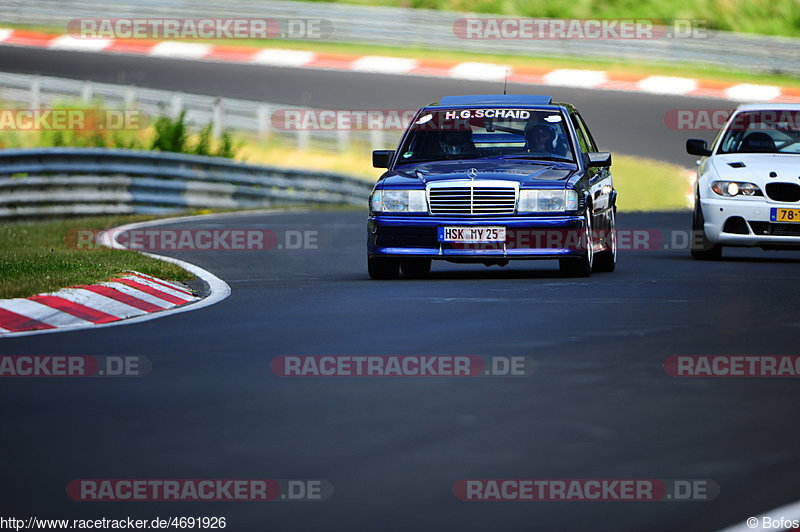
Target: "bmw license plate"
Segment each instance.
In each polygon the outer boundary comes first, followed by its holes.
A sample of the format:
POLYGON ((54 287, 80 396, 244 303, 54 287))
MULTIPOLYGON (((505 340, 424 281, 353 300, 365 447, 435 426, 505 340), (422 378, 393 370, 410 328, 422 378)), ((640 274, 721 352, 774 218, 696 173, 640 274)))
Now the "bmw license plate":
POLYGON ((775 222, 800 223, 800 209, 775 208, 771 208, 770 221, 775 222))
POLYGON ((481 227, 471 226, 443 226, 438 228, 438 238, 440 242, 465 243, 500 242, 505 242, 506 238, 506 228, 502 226, 485 226, 481 227))

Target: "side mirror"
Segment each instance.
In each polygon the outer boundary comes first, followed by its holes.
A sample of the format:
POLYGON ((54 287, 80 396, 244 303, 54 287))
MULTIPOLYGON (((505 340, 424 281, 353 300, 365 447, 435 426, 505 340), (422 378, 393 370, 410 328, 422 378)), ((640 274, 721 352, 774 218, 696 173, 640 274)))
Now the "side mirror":
POLYGON ((701 139, 690 139, 686 141, 686 152, 692 155, 703 156, 710 156, 711 152, 708 148, 706 140, 701 139))
POLYGON ((604 167, 610 167, 612 163, 612 157, 610 152, 587 152, 588 160, 588 167, 595 167, 599 168, 604 167))
POLYGON ((394 155, 395 151, 393 150, 374 150, 372 156, 372 161, 373 167, 378 168, 388 168, 391 161, 394 155))

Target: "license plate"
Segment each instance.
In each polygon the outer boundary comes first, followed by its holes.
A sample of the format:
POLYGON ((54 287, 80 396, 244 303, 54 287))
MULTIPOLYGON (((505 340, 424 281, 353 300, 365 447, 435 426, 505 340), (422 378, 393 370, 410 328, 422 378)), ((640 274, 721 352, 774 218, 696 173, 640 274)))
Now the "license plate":
POLYGON ((770 221, 775 222, 800 223, 800 209, 771 208, 770 221))
POLYGON ((506 228, 501 226, 486 226, 482 227, 468 226, 446 226, 438 228, 438 237, 440 242, 468 243, 491 242, 505 242, 506 236, 506 228))

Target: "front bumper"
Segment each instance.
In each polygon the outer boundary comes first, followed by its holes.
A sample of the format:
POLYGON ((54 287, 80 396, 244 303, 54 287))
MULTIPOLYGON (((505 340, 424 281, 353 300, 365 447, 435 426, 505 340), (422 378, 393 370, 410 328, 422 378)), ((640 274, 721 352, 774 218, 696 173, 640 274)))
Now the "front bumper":
POLYGON ((700 200, 704 221, 704 231, 707 239, 713 243, 728 246, 755 247, 800 247, 800 223, 778 223, 770 220, 771 210, 775 208, 800 208, 797 204, 785 204, 758 199, 751 200, 710 198, 700 200))
POLYGON ((517 259, 547 259, 586 255, 586 250, 582 240, 584 232, 584 217, 576 213, 530 216, 521 215, 497 217, 460 217, 415 215, 375 215, 368 218, 368 252, 369 256, 404 257, 420 257, 461 260, 466 259, 484 260, 488 258, 517 259), (506 243, 455 244, 439 242, 437 229, 442 226, 506 226, 506 243))

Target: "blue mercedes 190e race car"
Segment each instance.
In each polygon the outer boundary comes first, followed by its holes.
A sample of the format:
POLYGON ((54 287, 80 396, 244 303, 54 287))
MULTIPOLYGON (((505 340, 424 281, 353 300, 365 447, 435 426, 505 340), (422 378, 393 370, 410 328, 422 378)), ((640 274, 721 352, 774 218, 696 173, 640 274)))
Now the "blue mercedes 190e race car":
POLYGON ((373 151, 373 166, 387 169, 376 184, 370 197, 368 227, 368 270, 372 279, 395 279, 401 272, 417 276, 430 272, 432 259, 503 266, 516 259, 558 259, 562 274, 587 277, 592 271, 611 272, 617 263, 615 226, 616 194, 610 173, 611 153, 599 151, 585 123, 573 105, 553 102, 550 96, 514 95, 490 95, 486 96, 451 96, 419 110, 403 135, 398 149, 373 151))

